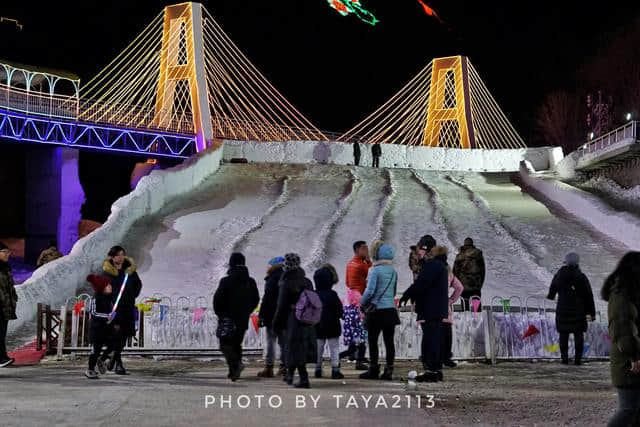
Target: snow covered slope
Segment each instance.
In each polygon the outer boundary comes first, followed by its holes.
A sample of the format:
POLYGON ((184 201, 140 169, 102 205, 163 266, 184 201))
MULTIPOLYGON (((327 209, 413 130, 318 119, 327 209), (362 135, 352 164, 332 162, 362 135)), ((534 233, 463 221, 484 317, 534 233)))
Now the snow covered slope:
POLYGON ((378 236, 395 245, 397 252, 395 263, 399 273, 399 292, 405 289, 412 283, 407 261, 410 245, 415 244, 421 235, 429 233, 452 251, 451 261, 465 237, 470 236, 484 252, 488 271, 484 294, 488 301, 493 296, 545 296, 552 274, 560 267, 566 253, 577 250, 583 257, 583 267, 597 293, 604 279, 624 252, 624 248, 616 242, 587 228, 575 219, 551 210, 511 183, 507 174, 417 171, 406 169, 375 169, 345 166, 259 164, 227 164, 195 190, 174 200, 154 215, 135 224, 123 243, 138 261, 145 295, 211 295, 225 271, 229 255, 233 250, 245 253, 250 271, 262 290, 262 280, 270 258, 292 251, 299 253, 310 277, 314 268, 324 262, 331 262, 338 270, 342 282, 335 289, 344 297, 344 268, 352 255, 351 244, 357 240, 369 241, 378 236))

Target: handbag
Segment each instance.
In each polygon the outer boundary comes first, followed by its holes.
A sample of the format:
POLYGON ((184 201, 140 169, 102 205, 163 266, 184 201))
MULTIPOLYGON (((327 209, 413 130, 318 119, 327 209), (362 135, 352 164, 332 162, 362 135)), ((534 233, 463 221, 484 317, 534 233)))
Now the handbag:
POLYGON ((216 334, 217 338, 222 339, 228 338, 234 335, 236 331, 236 326, 232 319, 228 317, 224 317, 219 319, 218 325, 216 330, 216 334))
POLYGON ((371 301, 361 306, 360 308, 364 315, 364 325, 366 329, 369 323, 370 324, 371 317, 377 310, 377 303, 380 299, 386 292, 391 284, 393 283, 396 278, 396 273, 395 270, 388 284, 382 293, 381 293, 376 302, 371 301))

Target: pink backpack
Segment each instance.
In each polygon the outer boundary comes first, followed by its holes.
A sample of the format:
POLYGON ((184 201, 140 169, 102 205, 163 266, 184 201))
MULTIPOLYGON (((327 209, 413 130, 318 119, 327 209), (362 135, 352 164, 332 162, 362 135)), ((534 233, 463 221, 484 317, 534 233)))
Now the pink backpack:
POLYGON ((313 326, 320 322, 322 311, 322 303, 318 295, 315 291, 308 289, 304 289, 301 294, 295 306, 295 315, 297 320, 304 324, 313 326))

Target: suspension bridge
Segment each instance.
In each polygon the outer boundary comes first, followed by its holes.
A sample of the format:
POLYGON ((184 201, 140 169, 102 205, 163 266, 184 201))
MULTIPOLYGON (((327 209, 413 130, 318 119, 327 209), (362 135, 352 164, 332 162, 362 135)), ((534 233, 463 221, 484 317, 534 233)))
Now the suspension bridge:
POLYGON ((227 35, 209 12, 199 3, 184 3, 167 7, 114 59, 86 84, 81 85, 79 78, 62 73, 7 63, 0 64, 0 137, 19 141, 140 154, 148 156, 186 158, 221 140, 260 141, 327 141, 399 144, 470 149, 497 149, 522 148, 526 145, 513 127, 468 59, 461 56, 434 59, 394 96, 352 129, 341 135, 321 131, 283 96, 248 59, 227 35))

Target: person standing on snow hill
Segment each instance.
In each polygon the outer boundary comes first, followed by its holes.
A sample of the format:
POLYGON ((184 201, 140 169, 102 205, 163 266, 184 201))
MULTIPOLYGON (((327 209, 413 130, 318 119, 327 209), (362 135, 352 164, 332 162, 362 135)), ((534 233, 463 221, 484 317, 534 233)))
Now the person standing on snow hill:
MULTIPOLYGON (((347 288, 356 291, 362 295, 365 291, 367 284, 367 280, 368 272, 372 265, 369 255, 369 251, 366 242, 362 241, 356 241, 353 245, 354 256, 347 265, 346 270, 346 284, 347 288)), ((358 348, 358 356, 356 360, 356 370, 368 370, 365 357, 366 349, 366 344, 363 342, 358 348)))
POLYGON ((316 360, 317 355, 315 354, 316 346, 314 326, 306 325, 296 318, 295 307, 304 289, 313 290, 313 286, 310 280, 306 277, 305 272, 300 266, 300 257, 294 253, 285 254, 284 271, 280 281, 280 289, 278 302, 273 322, 274 329, 278 332, 286 330, 287 340, 287 373, 285 380, 288 385, 292 385, 296 369, 300 378, 299 382, 295 384, 295 388, 310 388, 310 384, 306 364, 309 359, 316 360))
POLYGON ((115 317, 113 321, 114 333, 114 354, 107 366, 108 371, 115 369, 115 373, 119 375, 126 375, 127 373, 123 365, 121 354, 128 339, 136 335, 135 318, 137 311, 135 300, 139 295, 142 287, 142 283, 136 271, 136 265, 133 259, 126 256, 125 250, 120 246, 115 246, 110 249, 107 259, 103 262, 103 272, 110 277, 113 290, 111 297, 115 307, 122 286, 124 290, 116 308, 115 317), (125 285, 125 276, 127 280, 125 285))
POLYGON ((422 361, 425 373, 416 377, 416 381, 423 382, 433 382, 442 381, 443 377, 442 370, 442 332, 443 318, 447 317, 449 312, 448 277, 448 270, 446 265, 442 260, 442 256, 447 254, 446 247, 436 247, 430 252, 434 257, 423 260, 421 271, 417 279, 404 293, 400 301, 401 306, 411 299, 415 304, 415 311, 423 332, 422 339, 422 361))
POLYGON ((485 264, 482 251, 475 247, 472 239, 468 236, 455 259, 453 270, 454 275, 459 278, 464 287, 462 298, 464 302, 464 309, 470 312, 470 301, 472 297, 481 297, 481 292, 485 278, 485 264))
POLYGON ((422 260, 426 257, 430 257, 430 250, 436 246, 436 240, 430 235, 426 235, 421 238, 416 246, 410 246, 409 266, 412 272, 413 276, 413 280, 415 281, 419 274, 422 263, 422 260))
POLYGON ((279 282, 283 272, 284 257, 275 257, 268 262, 270 266, 267 272, 265 279, 264 293, 258 317, 259 317, 259 324, 266 327, 266 341, 267 339, 265 362, 265 368, 258 373, 258 377, 267 378, 275 377, 273 372, 276 340, 280 350, 280 367, 277 373, 278 376, 284 376, 286 372, 286 337, 284 333, 276 334, 272 324, 277 304, 279 292, 279 282))
POLYGON ((612 383, 617 389, 619 406, 617 411, 608 423, 609 427, 628 426, 637 426, 640 422, 640 252, 630 252, 623 256, 616 269, 606 280, 601 292, 603 300, 608 301, 608 329, 611 340, 610 365, 612 383))
POLYGON ((400 324, 398 312, 395 306, 395 297, 397 289, 397 273, 392 264, 394 256, 394 250, 392 246, 381 241, 374 241, 371 250, 374 260, 373 268, 369 272, 366 290, 360 302, 361 306, 371 303, 375 305, 375 310, 371 313, 366 315, 370 357, 371 364, 368 371, 360 375, 360 379, 373 379, 392 380, 395 356, 395 349, 394 338, 396 326, 400 324), (380 333, 382 333, 386 352, 386 366, 381 376, 378 363, 378 341, 380 333))
POLYGON ((353 149, 354 163, 355 166, 359 166, 361 155, 361 151, 359 143, 355 140, 352 145, 353 145, 353 149))
POLYGON ((587 330, 587 319, 591 320, 595 318, 595 305, 589 281, 579 267, 579 256, 575 253, 569 253, 566 257, 564 266, 557 272, 552 281, 547 298, 553 301, 557 293, 558 297, 556 312, 556 327, 559 333, 559 341, 562 363, 568 365, 568 346, 569 334, 573 334, 575 346, 575 364, 580 366, 583 352, 584 340, 584 334, 587 330))
POLYGON ((12 364, 15 360, 7 355, 6 338, 8 327, 8 321, 17 319, 16 312, 16 308, 18 297, 15 288, 15 283, 12 274, 11 268, 8 263, 11 253, 7 246, 0 242, 0 367, 5 367, 12 364))
POLYGON ((112 286, 109 278, 105 276, 89 275, 86 280, 91 284, 95 294, 91 300, 90 311, 91 320, 90 327, 90 340, 92 344, 92 351, 89 357, 88 368, 84 375, 91 380, 100 378, 95 370, 96 364, 101 374, 106 374, 106 369, 105 362, 109 354, 113 348, 113 328, 110 323, 113 308, 112 293, 112 286), (105 351, 101 350, 106 346, 105 351))
POLYGON ((314 281, 317 293, 322 303, 322 313, 320 323, 315 326, 316 330, 317 346, 317 361, 315 373, 316 378, 322 378, 322 366, 325 344, 328 344, 330 355, 332 371, 331 379, 343 379, 344 375, 340 372, 339 339, 342 331, 340 321, 343 316, 343 306, 337 294, 332 288, 339 280, 336 270, 332 265, 327 264, 316 271, 314 275, 314 281))
POLYGON ((260 299, 256 283, 249 275, 249 271, 245 265, 245 256, 240 253, 232 253, 229 260, 227 276, 221 279, 214 295, 213 302, 213 308, 219 322, 225 319, 231 319, 235 327, 232 335, 220 339, 220 347, 228 366, 229 371, 228 378, 235 382, 239 378, 244 367, 242 363, 242 343, 246 332, 249 326, 249 318, 259 303, 260 299))
POLYGON ((379 168, 379 161, 382 154, 381 147, 379 143, 376 143, 371 146, 373 162, 372 160, 372 167, 377 168, 379 168))

